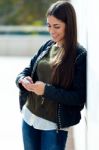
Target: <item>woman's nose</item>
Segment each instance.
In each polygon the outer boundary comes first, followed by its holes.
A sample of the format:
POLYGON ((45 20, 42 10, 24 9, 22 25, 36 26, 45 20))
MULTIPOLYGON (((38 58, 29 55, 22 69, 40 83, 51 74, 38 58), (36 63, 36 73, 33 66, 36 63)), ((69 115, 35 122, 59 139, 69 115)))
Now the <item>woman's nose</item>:
POLYGON ((49 30, 50 34, 54 34, 55 32, 54 28, 50 28, 49 30))

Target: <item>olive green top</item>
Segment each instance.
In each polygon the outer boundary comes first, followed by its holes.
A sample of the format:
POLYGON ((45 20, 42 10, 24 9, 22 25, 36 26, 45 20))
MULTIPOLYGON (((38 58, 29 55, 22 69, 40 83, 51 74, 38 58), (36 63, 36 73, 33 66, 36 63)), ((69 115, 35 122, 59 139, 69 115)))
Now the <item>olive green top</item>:
MULTIPOLYGON (((50 121, 56 122, 56 114, 57 103, 56 103, 52 101, 48 101, 46 98, 43 102, 42 97, 43 96, 39 96, 33 93, 29 96, 29 98, 27 104, 28 109, 34 114, 42 118, 46 119, 50 121)), ((51 81, 51 72, 52 74, 51 68, 51 64, 54 57, 55 59, 55 56, 59 50, 59 48, 57 48, 54 44, 53 46, 50 50, 39 62, 37 66, 36 72, 37 72, 38 79, 39 81, 43 81, 45 83, 50 83, 51 81)))

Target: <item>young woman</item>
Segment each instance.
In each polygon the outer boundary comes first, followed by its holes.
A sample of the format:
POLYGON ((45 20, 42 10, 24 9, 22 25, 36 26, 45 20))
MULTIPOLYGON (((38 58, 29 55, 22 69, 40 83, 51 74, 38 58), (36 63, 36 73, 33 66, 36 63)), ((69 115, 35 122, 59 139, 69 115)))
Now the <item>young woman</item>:
POLYGON ((51 5, 47 12, 47 21, 48 29, 52 39, 48 41, 42 46, 34 57, 30 60, 30 65, 23 70, 17 77, 16 82, 17 86, 20 88, 20 92, 23 93, 21 96, 25 95, 26 103, 25 101, 24 108, 22 104, 23 123, 22 128, 24 147, 25 150, 65 150, 66 143, 68 132, 70 127, 79 123, 81 118, 81 113, 79 112, 83 109, 86 98, 86 51, 77 41, 77 35, 76 16, 75 11, 73 7, 69 2, 63 1, 58 1, 51 5))

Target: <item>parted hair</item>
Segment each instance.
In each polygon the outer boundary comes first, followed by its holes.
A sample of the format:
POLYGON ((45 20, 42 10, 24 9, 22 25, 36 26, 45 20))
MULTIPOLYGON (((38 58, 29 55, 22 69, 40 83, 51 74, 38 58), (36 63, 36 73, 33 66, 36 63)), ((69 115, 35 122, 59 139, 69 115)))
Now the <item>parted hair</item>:
POLYGON ((47 18, 49 16, 53 16, 58 19, 62 21, 66 24, 66 28, 65 35, 64 44, 62 48, 60 53, 58 55, 57 53, 56 61, 54 61, 52 69, 52 82, 55 86, 56 85, 60 86, 64 88, 69 88, 72 83, 72 82, 74 75, 75 67, 74 69, 74 64, 76 55, 77 37, 77 28, 76 17, 76 13, 74 8, 71 3, 61 0, 63 1, 58 1, 52 4, 49 8, 46 14, 47 18))

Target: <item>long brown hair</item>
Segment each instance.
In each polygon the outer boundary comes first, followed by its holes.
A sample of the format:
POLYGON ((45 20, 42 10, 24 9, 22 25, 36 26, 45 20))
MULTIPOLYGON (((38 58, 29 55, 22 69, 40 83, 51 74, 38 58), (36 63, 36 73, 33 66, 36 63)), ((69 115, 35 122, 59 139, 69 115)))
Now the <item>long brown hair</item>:
POLYGON ((69 88, 72 82, 74 74, 74 64, 76 55, 77 37, 77 30, 76 15, 75 11, 73 7, 69 2, 63 1, 57 1, 57 2, 52 4, 48 10, 47 13, 47 17, 49 16, 53 16, 62 21, 66 24, 65 39, 63 47, 60 53, 60 54, 56 55, 59 56, 55 58, 57 58, 53 65, 52 74, 52 83, 61 87, 68 88, 69 88))

